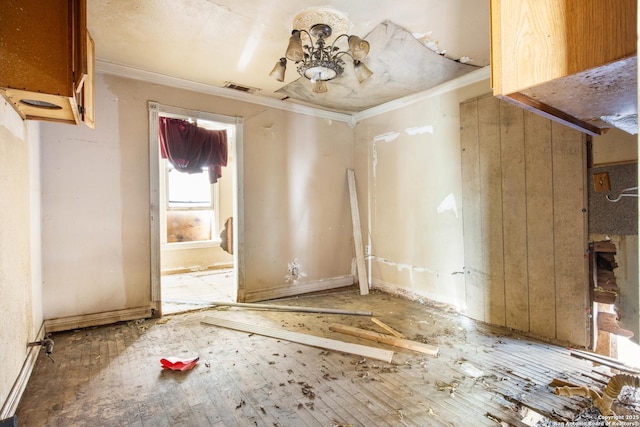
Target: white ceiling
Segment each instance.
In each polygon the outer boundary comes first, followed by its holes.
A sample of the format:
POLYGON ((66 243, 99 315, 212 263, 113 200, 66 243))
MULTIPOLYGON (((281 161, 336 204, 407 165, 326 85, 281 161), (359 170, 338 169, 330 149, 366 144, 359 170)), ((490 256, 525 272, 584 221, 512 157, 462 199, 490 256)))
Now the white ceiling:
POLYGON ((446 81, 489 64, 489 0, 326 0, 321 3, 302 0, 87 0, 88 28, 95 41, 97 60, 112 65, 120 65, 221 88, 228 82, 258 89, 257 95, 285 99, 290 102, 314 105, 331 111, 354 112, 433 87, 446 81), (363 61, 375 74, 360 86, 348 66, 340 78, 328 83, 328 94, 313 94, 309 80, 299 78, 293 63, 289 62, 285 82, 279 82, 268 75, 278 59, 284 55, 295 17, 304 10, 315 7, 332 9, 346 15, 350 26, 348 32, 366 39, 372 44, 369 56, 363 61))

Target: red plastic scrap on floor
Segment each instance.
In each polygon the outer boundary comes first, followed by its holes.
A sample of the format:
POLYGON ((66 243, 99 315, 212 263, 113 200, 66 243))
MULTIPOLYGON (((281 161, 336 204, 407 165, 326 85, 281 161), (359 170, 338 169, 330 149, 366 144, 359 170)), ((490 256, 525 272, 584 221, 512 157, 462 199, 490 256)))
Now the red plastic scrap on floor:
POLYGON ((195 366, 199 359, 199 357, 188 358, 184 359, 173 357, 159 359, 163 369, 168 369, 180 371, 184 371, 192 369, 195 366))

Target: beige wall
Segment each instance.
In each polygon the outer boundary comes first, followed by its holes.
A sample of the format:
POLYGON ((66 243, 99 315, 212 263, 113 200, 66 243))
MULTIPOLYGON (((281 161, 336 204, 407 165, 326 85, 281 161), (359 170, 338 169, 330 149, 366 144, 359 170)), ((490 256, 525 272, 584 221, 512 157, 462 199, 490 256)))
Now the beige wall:
POLYGON ((338 284, 352 283, 351 262, 353 251, 352 233, 346 172, 353 165, 353 130, 344 123, 281 111, 265 110, 245 121, 244 156, 244 182, 246 287, 245 292, 248 300, 262 299, 287 293, 291 294, 338 284), (288 277, 288 265, 298 262, 302 274, 297 278, 288 277))
POLYGON ((0 313, 2 313, 2 326, 0 330, 0 358, 3 364, 0 374, 0 403, 3 407, 0 413, 0 417, 12 415, 6 412, 12 403, 7 400, 20 372, 28 353, 27 343, 39 339, 38 332, 42 323, 42 314, 40 288, 39 197, 38 157, 39 148, 37 124, 23 122, 5 101, 0 100, 0 194, 2 198, 0 205, 0 220, 2 224, 0 228, 0 313))
POLYGON ((462 308, 465 302, 463 237, 461 191, 460 121, 459 108, 460 102, 490 91, 488 80, 445 93, 437 95, 397 110, 364 120, 356 126, 355 151, 355 167, 363 234, 363 238, 371 247, 369 266, 373 286, 455 305, 462 308))
POLYGON ((241 298, 256 299, 313 290, 350 280, 351 233, 345 172, 352 162, 352 129, 345 124, 271 109, 262 106, 101 74, 96 78, 96 129, 45 123, 42 130, 44 311, 46 319, 51 319, 150 306, 150 231, 149 218, 148 101, 153 100, 162 104, 244 118, 243 165, 244 240, 241 244, 245 264, 239 266, 243 285, 241 298), (288 264, 297 259, 305 274, 296 281, 287 281, 288 264))
POLYGON ((162 274, 171 274, 212 269, 233 267, 233 256, 225 251, 217 243, 213 243, 205 247, 189 248, 176 248, 171 245, 163 245, 161 252, 161 270, 162 274))

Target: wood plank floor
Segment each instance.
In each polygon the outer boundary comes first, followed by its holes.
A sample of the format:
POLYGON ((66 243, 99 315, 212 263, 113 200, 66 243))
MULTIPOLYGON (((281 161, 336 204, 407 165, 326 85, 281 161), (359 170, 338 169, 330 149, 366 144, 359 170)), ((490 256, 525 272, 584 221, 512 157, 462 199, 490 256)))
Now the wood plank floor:
POLYGON ((329 324, 337 323, 385 333, 366 316, 283 312, 220 307, 152 319, 53 334, 55 364, 41 353, 17 411, 19 425, 32 427, 45 426, 427 426, 496 426, 496 420, 512 425, 522 425, 523 408, 531 408, 557 421, 568 422, 590 405, 586 398, 556 396, 548 385, 554 377, 601 389, 608 377, 594 374, 593 363, 570 356, 570 349, 526 339, 506 331, 469 320, 460 314, 375 291, 363 297, 354 286, 345 290, 284 300, 273 303, 374 312, 374 316, 409 338, 441 347, 438 358, 330 331, 329 324), (200 319, 209 315, 387 349, 396 352, 391 364, 205 324, 200 319), (194 369, 184 372, 161 370, 160 357, 201 357, 194 369))

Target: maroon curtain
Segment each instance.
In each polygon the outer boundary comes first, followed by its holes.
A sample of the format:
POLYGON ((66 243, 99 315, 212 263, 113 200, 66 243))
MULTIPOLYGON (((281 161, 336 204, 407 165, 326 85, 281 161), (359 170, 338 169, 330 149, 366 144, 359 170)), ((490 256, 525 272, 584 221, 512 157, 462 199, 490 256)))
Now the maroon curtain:
POLYGON ((209 167, 209 179, 213 185, 222 175, 222 167, 227 165, 227 130, 210 130, 201 128, 196 125, 184 120, 159 117, 159 132, 161 156, 169 160, 178 171, 190 173, 201 173, 203 167, 209 167))

